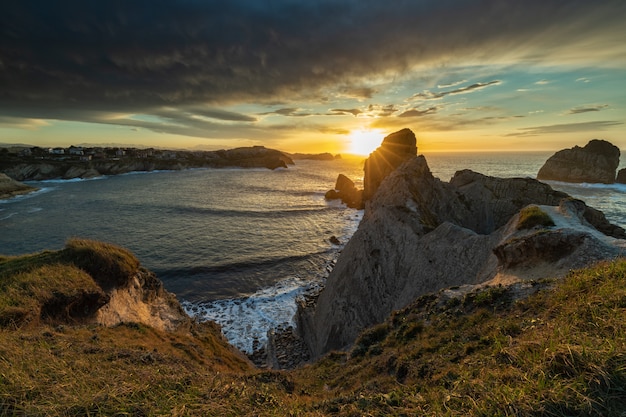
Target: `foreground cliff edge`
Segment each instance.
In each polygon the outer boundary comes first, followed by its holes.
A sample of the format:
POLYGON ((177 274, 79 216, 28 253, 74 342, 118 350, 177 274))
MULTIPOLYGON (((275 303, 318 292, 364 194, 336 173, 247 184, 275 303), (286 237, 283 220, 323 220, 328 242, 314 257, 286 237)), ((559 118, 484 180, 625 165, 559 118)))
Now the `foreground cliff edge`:
POLYGON ((561 280, 544 279, 466 291, 463 287, 444 290, 418 298, 377 325, 359 335, 351 351, 333 352, 313 364, 290 371, 265 371, 253 369, 245 359, 225 343, 216 325, 193 323, 182 313, 174 297, 164 292, 159 282, 127 250, 98 242, 71 240, 63 250, 15 257, 0 257, 0 415, 92 416, 107 415, 185 415, 326 416, 382 415, 467 416, 502 415, 533 416, 575 415, 622 416, 626 393, 626 259, 602 263, 592 268, 571 272, 561 280), (124 302, 110 307, 107 316, 123 320, 112 326, 103 325, 97 313, 116 297, 115 290, 124 302))

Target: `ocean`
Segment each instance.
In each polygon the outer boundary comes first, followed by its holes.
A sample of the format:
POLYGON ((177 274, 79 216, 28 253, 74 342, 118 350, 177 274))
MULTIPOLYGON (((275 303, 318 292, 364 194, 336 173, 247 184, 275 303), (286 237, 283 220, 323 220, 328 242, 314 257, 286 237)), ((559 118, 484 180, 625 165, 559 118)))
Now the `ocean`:
MULTIPOLYGON (((296 309, 294 299, 308 287, 320 285, 330 271, 339 252, 358 226, 363 212, 347 208, 337 201, 325 202, 324 193, 333 187, 338 174, 344 173, 362 187, 363 159, 344 159, 330 161, 297 160, 295 166, 273 171, 262 169, 198 169, 128 174, 85 180, 63 180, 28 182, 41 190, 28 195, 0 201, 0 255, 15 255, 62 248, 67 238, 78 237, 107 241, 130 249, 147 268, 155 272, 168 290, 176 294, 188 313, 201 319, 215 320, 220 324, 227 339, 242 351, 252 352, 254 343, 263 343, 268 329, 291 323, 296 309), (340 240, 339 246, 330 242, 333 236, 340 240)), ((523 153, 435 153, 425 155, 433 174, 447 182, 457 170, 468 168, 484 174, 503 177, 534 177, 551 152, 523 153)), ((626 228, 626 185, 572 184, 551 182, 552 187, 584 200, 590 205, 603 211, 612 222, 626 228)))

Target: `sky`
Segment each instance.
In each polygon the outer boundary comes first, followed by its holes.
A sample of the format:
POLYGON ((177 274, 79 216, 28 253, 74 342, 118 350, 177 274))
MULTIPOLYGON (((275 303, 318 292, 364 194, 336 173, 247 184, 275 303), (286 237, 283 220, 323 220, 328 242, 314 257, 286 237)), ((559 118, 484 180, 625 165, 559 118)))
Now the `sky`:
POLYGON ((73 144, 105 144, 172 148, 217 149, 261 145, 290 152, 368 153, 387 134, 408 126, 417 136, 419 152, 557 150, 585 144, 592 138, 606 139, 626 151, 626 0, 333 0, 113 0, 49 1, 4 1, 0 7, 0 142, 63 147, 73 144))

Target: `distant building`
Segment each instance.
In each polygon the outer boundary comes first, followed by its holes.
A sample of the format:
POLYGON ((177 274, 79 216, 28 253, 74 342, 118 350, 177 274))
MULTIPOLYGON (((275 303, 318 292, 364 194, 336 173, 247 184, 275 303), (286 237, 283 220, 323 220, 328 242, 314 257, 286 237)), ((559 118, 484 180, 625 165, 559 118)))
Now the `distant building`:
POLYGON ((55 147, 57 148, 53 148, 49 149, 49 153, 51 154, 58 155, 64 155, 65 153, 65 149, 60 147, 55 147))
POLYGON ((83 147, 80 147, 70 146, 69 150, 69 154, 72 155, 80 156, 84 155, 84 151, 83 147))

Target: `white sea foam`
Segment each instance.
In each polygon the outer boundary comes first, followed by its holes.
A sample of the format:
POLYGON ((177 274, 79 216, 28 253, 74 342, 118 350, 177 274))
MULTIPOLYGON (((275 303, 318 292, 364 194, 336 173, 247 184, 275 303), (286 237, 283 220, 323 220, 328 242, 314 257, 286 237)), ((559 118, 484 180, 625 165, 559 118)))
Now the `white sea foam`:
POLYGON ((0 217, 0 221, 6 220, 12 217, 18 213, 14 212, 11 212, 13 213, 10 213, 2 217, 0 217))
POLYGON ((260 290, 248 297, 218 300, 208 303, 201 303, 197 304, 185 301, 181 303, 189 315, 202 321, 211 320, 221 325, 223 334, 229 342, 243 352, 252 353, 254 349, 255 339, 262 347, 267 341, 267 331, 282 325, 294 325, 294 316, 296 312, 296 297, 315 284, 298 278, 290 278, 279 282, 274 286, 260 290))

